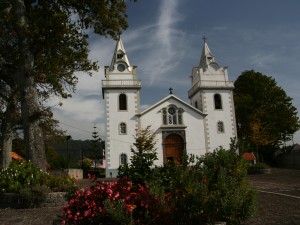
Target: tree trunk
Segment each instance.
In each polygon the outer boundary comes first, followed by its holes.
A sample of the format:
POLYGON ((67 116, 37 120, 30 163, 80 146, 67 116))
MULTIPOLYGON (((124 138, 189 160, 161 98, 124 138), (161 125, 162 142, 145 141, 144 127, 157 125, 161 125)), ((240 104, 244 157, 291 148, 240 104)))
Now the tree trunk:
POLYGON ((15 26, 18 37, 18 42, 20 50, 20 59, 18 67, 18 72, 15 81, 20 89, 21 99, 21 114, 23 122, 24 135, 25 147, 27 152, 28 158, 42 170, 46 172, 46 158, 45 149, 42 130, 39 124, 40 118, 40 113, 37 92, 35 85, 34 78, 34 58, 30 46, 30 40, 28 37, 29 31, 28 20, 27 22, 25 3, 24 5, 24 0, 12 0, 12 6, 13 14, 15 21, 15 26))
POLYGON ((10 128, 6 129, 1 129, 4 131, 3 136, 3 141, 1 153, 1 168, 5 169, 8 168, 12 160, 12 141, 13 133, 12 129, 8 129, 10 128))
POLYGON ((45 146, 44 142, 42 129, 39 124, 40 120, 40 114, 39 107, 37 101, 37 94, 34 83, 32 84, 28 84, 24 86, 22 99, 21 100, 21 113, 23 121, 24 136, 25 146, 27 153, 28 158, 42 170, 46 172, 46 164, 45 146))
POLYGON ((2 119, 1 129, 3 141, 1 155, 1 159, 0 164, 1 162, 1 167, 5 169, 9 166, 12 160, 12 150, 13 130, 13 121, 15 120, 16 116, 16 97, 12 92, 11 95, 13 95, 9 100, 4 116, 3 121, 2 119))

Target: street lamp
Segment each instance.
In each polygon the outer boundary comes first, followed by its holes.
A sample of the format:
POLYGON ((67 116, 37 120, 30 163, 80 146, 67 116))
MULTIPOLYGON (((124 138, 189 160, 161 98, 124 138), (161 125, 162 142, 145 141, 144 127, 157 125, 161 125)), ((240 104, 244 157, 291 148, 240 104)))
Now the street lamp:
POLYGON ((67 169, 69 169, 69 163, 70 159, 69 154, 69 141, 71 138, 71 136, 69 135, 66 136, 67 146, 67 169))

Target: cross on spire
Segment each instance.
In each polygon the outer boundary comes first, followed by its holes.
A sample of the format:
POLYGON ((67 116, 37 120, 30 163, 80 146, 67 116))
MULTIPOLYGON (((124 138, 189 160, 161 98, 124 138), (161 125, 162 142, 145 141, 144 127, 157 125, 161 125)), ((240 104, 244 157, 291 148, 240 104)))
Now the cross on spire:
POLYGON ((170 86, 169 91, 170 91, 169 94, 173 94, 172 90, 173 92, 173 90, 170 86))
POLYGON ((203 42, 206 43, 207 38, 204 36, 201 38, 205 41, 203 42))

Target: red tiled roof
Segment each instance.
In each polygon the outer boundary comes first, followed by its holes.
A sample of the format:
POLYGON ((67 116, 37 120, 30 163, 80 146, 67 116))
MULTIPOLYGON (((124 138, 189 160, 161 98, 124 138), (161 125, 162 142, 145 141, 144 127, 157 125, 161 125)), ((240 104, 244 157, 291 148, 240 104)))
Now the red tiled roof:
POLYGON ((12 158, 15 159, 21 160, 25 160, 23 157, 18 154, 14 152, 12 152, 12 158))
POLYGON ((247 152, 243 153, 242 157, 247 160, 256 160, 256 159, 255 155, 251 152, 247 152))

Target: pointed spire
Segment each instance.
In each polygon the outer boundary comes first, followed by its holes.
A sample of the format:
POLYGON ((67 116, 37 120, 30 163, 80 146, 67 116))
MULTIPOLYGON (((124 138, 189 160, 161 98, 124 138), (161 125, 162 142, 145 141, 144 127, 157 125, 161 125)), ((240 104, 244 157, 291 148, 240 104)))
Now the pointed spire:
POLYGON ((116 45, 113 57, 111 64, 111 68, 113 68, 114 65, 119 61, 125 62, 128 65, 126 66, 130 66, 130 64, 122 41, 121 38, 119 38, 116 45))
POLYGON ((215 63, 215 60, 213 55, 210 50, 206 41, 207 38, 205 36, 202 38, 204 41, 204 43, 201 57, 199 65, 199 67, 206 68, 207 68, 209 64, 213 62, 215 63))

